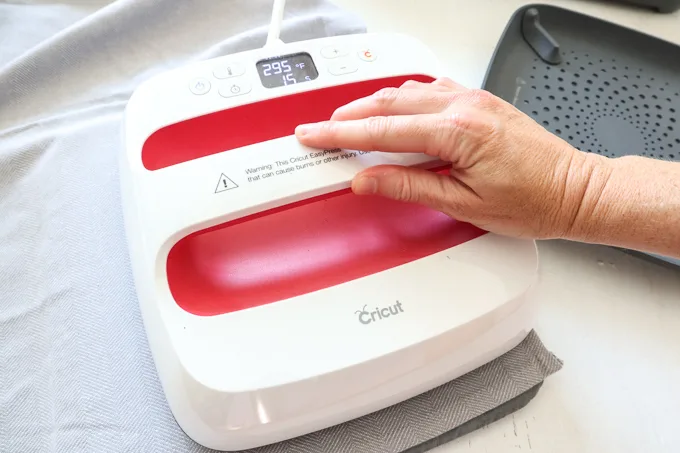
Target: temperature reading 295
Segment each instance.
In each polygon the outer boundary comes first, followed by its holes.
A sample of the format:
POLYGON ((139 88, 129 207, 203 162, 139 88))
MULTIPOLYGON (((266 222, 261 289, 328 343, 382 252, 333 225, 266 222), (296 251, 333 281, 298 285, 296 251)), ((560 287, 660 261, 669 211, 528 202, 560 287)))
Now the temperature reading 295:
POLYGON ((272 88, 314 80, 318 77, 318 72, 310 55, 306 53, 301 53, 297 54, 265 59, 260 61, 256 64, 258 73, 263 86, 267 88, 272 88))
MULTIPOLYGON (((263 74, 266 78, 272 75, 277 75, 281 74, 281 78, 285 86, 289 83, 297 83, 291 67, 287 59, 280 61, 275 61, 271 63, 264 63, 262 66, 263 70, 263 74)), ((304 63, 299 63, 295 66, 302 68, 304 68, 304 63)))

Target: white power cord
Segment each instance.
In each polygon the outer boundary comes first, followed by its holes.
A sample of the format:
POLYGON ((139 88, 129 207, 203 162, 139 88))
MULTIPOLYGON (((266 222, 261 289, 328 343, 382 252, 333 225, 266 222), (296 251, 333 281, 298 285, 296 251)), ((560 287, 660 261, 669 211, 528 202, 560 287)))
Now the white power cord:
POLYGON ((274 0, 274 3, 272 13, 272 17, 270 25, 267 39, 265 47, 269 47, 283 43, 280 38, 280 34, 283 20, 285 4, 285 0, 274 0))

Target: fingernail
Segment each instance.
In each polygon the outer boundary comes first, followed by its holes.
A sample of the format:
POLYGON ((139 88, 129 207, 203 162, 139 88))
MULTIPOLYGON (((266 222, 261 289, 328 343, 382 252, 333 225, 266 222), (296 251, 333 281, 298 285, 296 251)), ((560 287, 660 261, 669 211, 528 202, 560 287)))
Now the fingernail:
POLYGON ((353 191, 358 194, 372 194, 376 193, 377 189, 378 183, 376 178, 371 176, 359 176, 354 180, 353 185, 353 191))
POLYGON ((314 132, 318 127, 316 124, 303 124, 297 126, 295 131, 296 135, 301 136, 309 135, 310 134, 314 132))

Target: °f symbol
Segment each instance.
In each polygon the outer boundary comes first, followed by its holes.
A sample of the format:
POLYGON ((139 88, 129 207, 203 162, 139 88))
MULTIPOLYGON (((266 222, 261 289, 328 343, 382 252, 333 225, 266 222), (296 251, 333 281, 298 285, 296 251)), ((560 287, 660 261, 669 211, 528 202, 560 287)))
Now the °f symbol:
POLYGON ((222 173, 219 178, 217 186, 214 193, 219 193, 228 190, 238 188, 239 186, 229 178, 223 173, 222 173))

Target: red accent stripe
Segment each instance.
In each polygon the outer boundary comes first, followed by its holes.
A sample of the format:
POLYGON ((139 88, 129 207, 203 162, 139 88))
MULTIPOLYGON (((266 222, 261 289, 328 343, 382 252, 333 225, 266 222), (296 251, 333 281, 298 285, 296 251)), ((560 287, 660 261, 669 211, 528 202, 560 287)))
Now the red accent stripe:
POLYGON ((295 127, 301 124, 327 120, 337 108, 362 97, 368 96, 385 87, 397 87, 409 80, 432 82, 433 78, 422 75, 409 75, 357 82, 274 98, 223 110, 187 120, 161 128, 150 135, 143 145, 141 156, 144 167, 149 170, 156 170, 210 155, 294 134, 295 127))
POLYGON ((169 287, 176 302, 185 311, 201 316, 218 315, 272 303, 330 287, 399 266, 466 242, 487 233, 469 224, 456 221, 441 213, 418 205, 403 203, 376 197, 356 196, 349 189, 273 209, 189 235, 174 245, 169 254, 166 267, 169 287))

